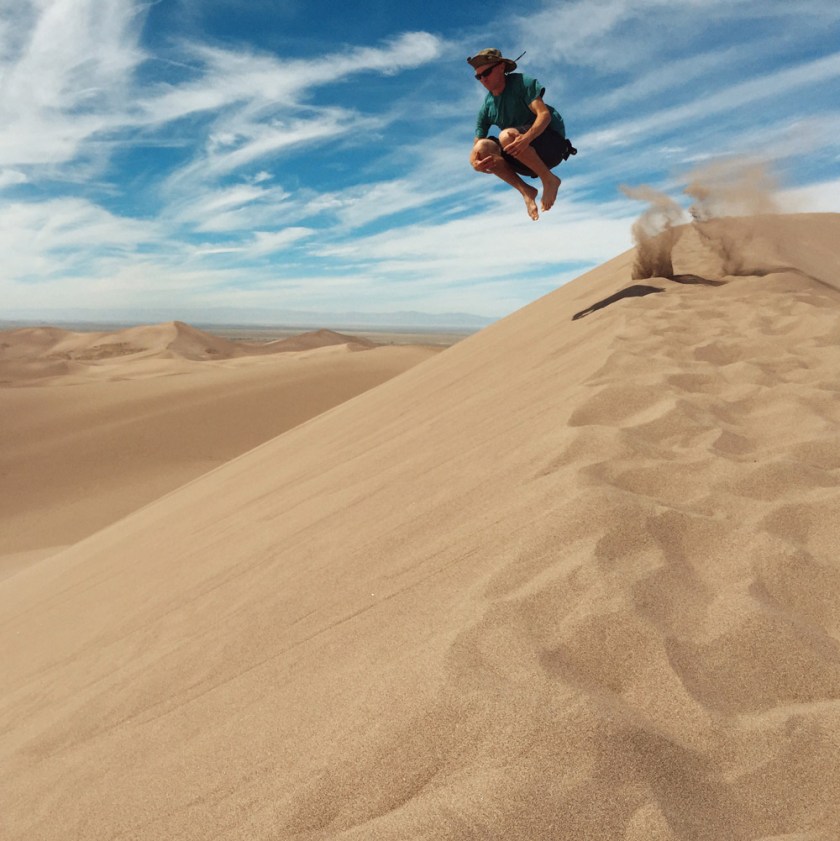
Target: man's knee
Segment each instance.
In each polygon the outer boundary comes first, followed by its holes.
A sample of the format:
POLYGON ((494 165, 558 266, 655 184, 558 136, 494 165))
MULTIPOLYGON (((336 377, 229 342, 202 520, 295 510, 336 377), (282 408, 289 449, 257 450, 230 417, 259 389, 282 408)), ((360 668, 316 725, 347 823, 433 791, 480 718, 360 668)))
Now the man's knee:
POLYGON ((499 145, 494 141, 488 138, 479 140, 475 143, 472 150, 471 159, 487 157, 494 154, 498 155, 500 151, 499 145))
POLYGON ((516 129, 508 128, 500 132, 499 140, 501 144, 502 148, 506 148, 514 139, 520 136, 520 132, 516 129))
POLYGON ((470 157, 471 164, 476 167, 478 161, 492 156, 496 157, 500 157, 501 148, 495 141, 488 139, 483 139, 476 142, 473 147, 470 157))

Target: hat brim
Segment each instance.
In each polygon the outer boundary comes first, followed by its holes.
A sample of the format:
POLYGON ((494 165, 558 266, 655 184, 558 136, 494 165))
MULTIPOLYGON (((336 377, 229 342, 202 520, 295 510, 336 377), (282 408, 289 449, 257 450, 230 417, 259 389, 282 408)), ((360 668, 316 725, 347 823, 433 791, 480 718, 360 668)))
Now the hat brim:
POLYGON ((492 57, 483 55, 472 56, 467 58, 468 63, 475 69, 485 66, 501 63, 505 64, 505 72, 508 73, 512 72, 518 67, 515 61, 502 57, 492 57))

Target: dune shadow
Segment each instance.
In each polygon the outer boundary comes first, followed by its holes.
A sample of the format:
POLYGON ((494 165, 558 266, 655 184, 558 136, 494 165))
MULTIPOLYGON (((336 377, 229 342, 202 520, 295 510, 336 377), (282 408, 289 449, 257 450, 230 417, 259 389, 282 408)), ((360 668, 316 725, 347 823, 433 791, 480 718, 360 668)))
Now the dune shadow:
MULTIPOLYGON (((632 297, 642 297, 646 295, 666 291, 662 288, 641 284, 634 284, 596 303, 574 315, 571 320, 576 320, 608 306, 622 299, 632 297)), ((706 278, 695 274, 677 274, 673 275, 662 276, 662 280, 667 280, 682 284, 692 285, 719 286, 725 285, 725 281, 706 278)))
POLYGON ((616 302, 625 298, 636 297, 642 297, 646 295, 665 291, 661 288, 640 284, 635 285, 625 288, 577 313, 571 319, 576 320, 608 306, 616 302))
POLYGON ((698 275, 690 274, 676 274, 668 277, 668 279, 678 283, 711 286, 720 286, 725 285, 725 281, 706 278, 698 275))

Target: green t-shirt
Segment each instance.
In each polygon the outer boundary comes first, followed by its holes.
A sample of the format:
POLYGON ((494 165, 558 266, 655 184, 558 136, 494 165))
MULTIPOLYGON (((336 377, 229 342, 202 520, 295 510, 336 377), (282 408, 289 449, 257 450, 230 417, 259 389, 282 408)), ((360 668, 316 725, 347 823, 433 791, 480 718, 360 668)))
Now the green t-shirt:
MULTIPOLYGON (((487 137, 491 125, 497 125, 500 129, 529 127, 537 117, 529 108, 530 103, 543 96, 545 89, 536 79, 517 73, 511 73, 506 76, 505 88, 499 96, 494 96, 488 92, 477 117, 475 137, 480 138, 487 137)), ((547 106, 551 116, 549 127, 565 138, 565 128, 561 115, 551 106, 547 106)))

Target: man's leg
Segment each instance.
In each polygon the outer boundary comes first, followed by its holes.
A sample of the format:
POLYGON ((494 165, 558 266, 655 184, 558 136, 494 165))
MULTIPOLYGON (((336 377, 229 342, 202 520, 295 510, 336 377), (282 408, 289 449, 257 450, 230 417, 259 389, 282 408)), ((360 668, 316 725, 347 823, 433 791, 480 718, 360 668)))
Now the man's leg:
MULTIPOLYGON (((556 199, 557 192, 561 184, 561 179, 552 172, 532 147, 528 146, 516 155, 516 159, 537 175, 541 182, 543 189, 541 203, 541 209, 546 212, 552 207, 556 199)), ((505 129, 500 135, 500 141, 504 149, 521 133, 514 129, 505 129)))
POLYGON ((533 187, 527 184, 501 155, 501 147, 494 140, 484 139, 479 141, 474 145, 470 160, 473 168, 480 172, 492 173, 517 190, 523 196, 528 214, 534 220, 538 220, 539 214, 536 202, 537 190, 533 187))

